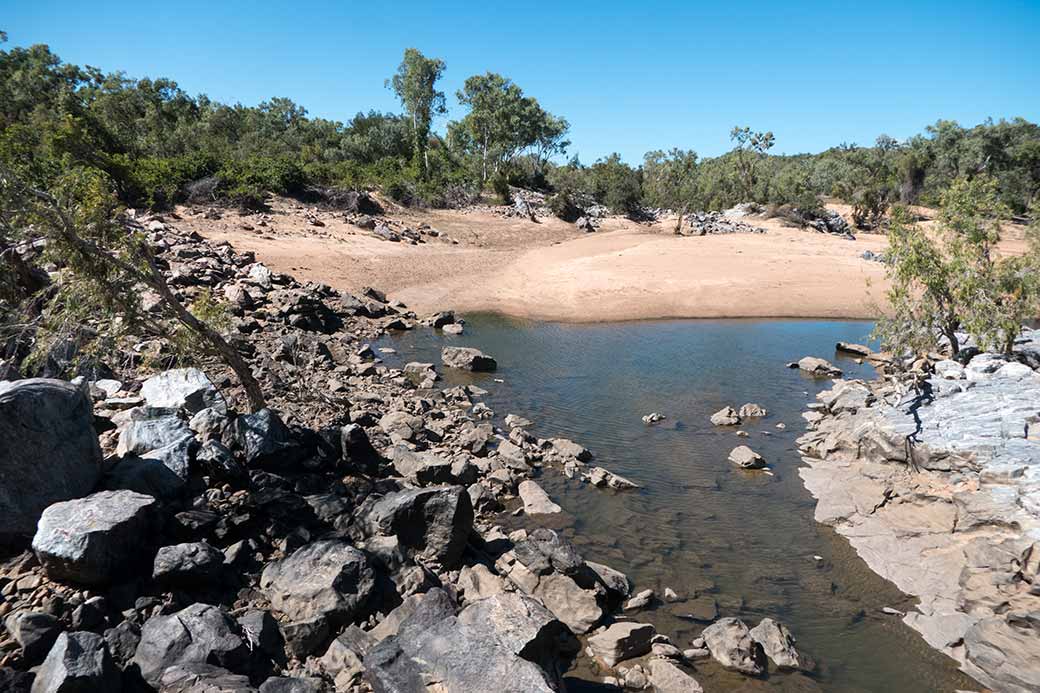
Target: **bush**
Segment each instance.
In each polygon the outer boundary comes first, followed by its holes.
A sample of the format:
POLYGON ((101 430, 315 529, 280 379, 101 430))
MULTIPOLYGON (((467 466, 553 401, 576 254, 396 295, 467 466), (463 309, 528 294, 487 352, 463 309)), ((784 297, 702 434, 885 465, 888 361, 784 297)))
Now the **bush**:
POLYGON ((510 190, 508 177, 504 175, 496 175, 490 179, 490 185, 493 192, 499 200, 500 204, 507 205, 511 204, 512 198, 510 190))
POLYGON ((584 214, 584 210, 580 208, 574 199, 571 193, 565 190, 562 190, 546 198, 547 205, 554 216, 568 222, 572 223, 584 214))

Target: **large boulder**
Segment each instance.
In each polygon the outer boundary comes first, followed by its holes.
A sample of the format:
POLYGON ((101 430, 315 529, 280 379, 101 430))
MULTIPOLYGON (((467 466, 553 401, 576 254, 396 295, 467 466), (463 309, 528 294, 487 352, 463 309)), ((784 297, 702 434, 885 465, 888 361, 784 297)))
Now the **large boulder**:
POLYGON ((442 362, 446 367, 477 372, 488 372, 497 370, 497 363, 495 359, 474 348, 468 347, 445 347, 442 351, 442 362))
POLYGON ((12 636, 22 649, 22 656, 27 663, 34 664, 45 658, 61 631, 61 626, 55 617, 48 613, 27 611, 17 611, 8 616, 4 624, 8 633, 12 636))
POLYGON ((617 622, 600 632, 589 637, 588 644, 592 652, 593 656, 603 661, 609 667, 615 666, 618 662, 648 654, 651 650, 651 641, 656 632, 652 625, 632 622, 617 622))
POLYGON ((260 581, 260 588, 270 601, 272 608, 294 622, 320 621, 332 628, 348 623, 361 613, 374 588, 375 574, 365 554, 341 540, 329 539, 314 542, 303 547, 284 559, 267 565, 263 571, 260 581))
POLYGON ((710 420, 713 425, 718 426, 726 426, 739 425, 741 421, 740 415, 732 406, 727 406, 711 415, 710 420))
POLYGON ((797 367, 802 371, 816 377, 829 377, 833 378, 842 376, 842 371, 831 363, 821 358, 808 356, 801 359, 797 362, 797 367))
POLYGON ((170 615, 155 615, 145 622, 133 661, 139 667, 142 677, 154 686, 162 679, 166 670, 177 665, 208 664, 239 670, 250 661, 250 649, 247 639, 243 637, 240 626, 223 610, 215 606, 197 603, 170 615))
POLYGON ((722 666, 753 676, 761 675, 765 670, 765 658, 760 644, 754 640, 746 624, 737 618, 727 617, 717 621, 703 631, 702 636, 710 653, 722 666))
POLYGON ((141 387, 140 394, 150 406, 177 409, 183 409, 192 414, 207 408, 212 408, 224 413, 227 408, 225 401, 215 386, 202 371, 195 368, 183 368, 163 372, 146 380, 141 387))
POLYGON ((85 391, 65 381, 45 379, 29 379, 10 382, 0 382, 0 511, 0 544, 20 542, 31 537, 45 508, 57 502, 83 496, 94 490, 102 474, 102 455, 93 426, 92 405, 85 391))
POLYGON ((470 497, 463 486, 441 486, 405 490, 389 494, 377 500, 368 510, 364 520, 370 531, 387 536, 395 535, 401 546, 421 562, 427 562, 446 569, 457 568, 472 529, 474 516, 470 497))
POLYGON ((257 689, 252 686, 248 677, 244 675, 234 674, 220 667, 204 663, 195 662, 171 666, 162 672, 157 684, 159 693, 256 693, 257 689))
POLYGON ((107 693, 119 693, 122 689, 122 676, 109 655, 104 639, 96 633, 83 631, 60 634, 37 673, 32 686, 32 693, 85 693, 89 691, 103 691, 107 693))
POLYGON ((148 549, 153 544, 160 522, 158 501, 151 496, 124 490, 120 491, 102 491, 83 498, 53 504, 44 511, 32 542, 32 548, 49 578, 91 585, 103 585, 126 573, 130 565, 152 558, 148 549))
POLYGON ((550 499, 547 493, 535 482, 531 480, 523 480, 518 486, 518 492, 524 504, 524 512, 529 515, 536 514, 553 514, 562 512, 562 508, 550 499))
POLYGON ((290 429, 273 410, 265 408, 254 413, 238 416, 232 425, 230 434, 233 440, 244 453, 247 465, 283 468, 292 466, 303 456, 304 450, 290 429))
POLYGON ((563 650, 559 645, 562 627, 535 601, 522 595, 500 595, 473 603, 456 616, 443 602, 447 599, 441 590, 435 589, 423 596, 414 613, 401 623, 396 635, 386 638, 367 653, 364 660, 366 679, 376 693, 397 693, 431 690, 426 685, 435 681, 437 690, 443 693, 469 693, 473 691, 494 691, 524 693, 548 693, 559 689, 558 672, 566 668, 559 658, 563 650))

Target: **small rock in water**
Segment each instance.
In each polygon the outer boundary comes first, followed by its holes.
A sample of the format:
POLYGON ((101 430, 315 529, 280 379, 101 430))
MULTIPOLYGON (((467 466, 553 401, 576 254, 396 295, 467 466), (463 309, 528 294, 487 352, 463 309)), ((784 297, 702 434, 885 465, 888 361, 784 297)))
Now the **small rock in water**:
POLYGON ((884 614, 902 617, 906 615, 904 612, 891 607, 886 606, 881 609, 884 614))
POLYGON ((737 411, 732 407, 727 406, 713 414, 710 418, 711 423, 716 426, 723 426, 738 425, 742 422, 737 411))
POLYGON ((729 461, 744 469, 761 469, 767 466, 763 457, 746 446, 739 446, 729 453, 729 461))
POLYGON ((657 412, 653 412, 649 414, 642 417, 643 424, 651 425, 657 423, 665 419, 665 416, 657 412))
POLYGON ((664 589, 664 597, 666 601, 672 603, 676 602, 681 601, 681 598, 672 588, 668 587, 664 589))
POLYGON ((627 602, 624 606, 625 611, 643 608, 650 604, 654 597, 654 591, 651 589, 647 589, 638 593, 627 602))
POLYGON ((759 418, 767 416, 767 411, 762 407, 755 403, 746 403, 739 409, 738 414, 741 418, 759 418))
POLYGON ((775 428, 779 430, 785 430, 787 425, 781 422, 776 424, 775 428))
POLYGON ((742 431, 737 431, 736 434, 739 437, 749 437, 749 433, 741 430, 742 431))

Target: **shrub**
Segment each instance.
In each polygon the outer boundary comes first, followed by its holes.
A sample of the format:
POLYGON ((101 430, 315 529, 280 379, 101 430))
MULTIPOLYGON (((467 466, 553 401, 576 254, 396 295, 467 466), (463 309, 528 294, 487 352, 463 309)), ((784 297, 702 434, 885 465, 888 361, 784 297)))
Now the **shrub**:
POLYGON ((551 213, 558 218, 572 223, 584 214, 584 210, 580 208, 574 199, 571 193, 565 190, 562 190, 548 197, 546 201, 551 213))

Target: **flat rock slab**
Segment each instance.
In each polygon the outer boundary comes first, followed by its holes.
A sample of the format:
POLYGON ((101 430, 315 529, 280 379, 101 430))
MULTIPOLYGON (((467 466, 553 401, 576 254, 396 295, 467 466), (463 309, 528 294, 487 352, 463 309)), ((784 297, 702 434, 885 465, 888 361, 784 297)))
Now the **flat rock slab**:
POLYGON ((441 355, 443 364, 447 367, 476 372, 488 372, 497 370, 497 363, 495 359, 474 348, 466 347, 444 347, 441 355))
POLYGON ((551 500, 546 492, 535 482, 531 480, 523 480, 518 487, 518 492, 524 504, 524 512, 529 515, 540 514, 553 514, 562 512, 562 508, 551 500))

